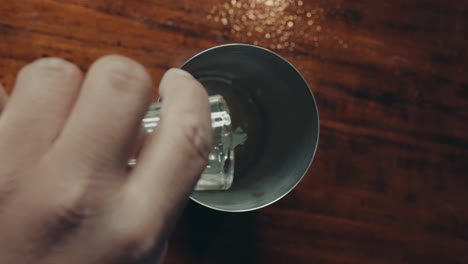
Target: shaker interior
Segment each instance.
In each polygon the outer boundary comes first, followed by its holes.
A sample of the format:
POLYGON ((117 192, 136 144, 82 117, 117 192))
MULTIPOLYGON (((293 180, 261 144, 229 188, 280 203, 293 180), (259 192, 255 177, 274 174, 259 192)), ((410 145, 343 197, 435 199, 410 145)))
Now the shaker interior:
POLYGON ((314 98, 302 76, 286 61, 272 52, 249 45, 228 45, 209 50, 196 56, 181 67, 193 74, 204 86, 210 94, 221 94, 225 99, 230 109, 233 129, 241 128, 247 133, 247 142, 235 149, 234 183, 228 191, 194 192, 190 198, 204 205, 215 209, 227 211, 247 211, 265 206, 279 199, 295 187, 307 170, 315 153, 318 137, 318 114, 314 98))

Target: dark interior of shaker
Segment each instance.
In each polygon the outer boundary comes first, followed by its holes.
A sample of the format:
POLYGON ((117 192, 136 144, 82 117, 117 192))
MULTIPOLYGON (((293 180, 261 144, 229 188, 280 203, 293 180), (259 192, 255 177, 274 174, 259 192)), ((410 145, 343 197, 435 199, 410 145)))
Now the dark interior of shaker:
POLYGON ((228 49, 213 49, 199 55, 186 63, 182 68, 192 73, 204 86, 210 95, 221 94, 225 99, 230 109, 233 129, 240 127, 247 133, 247 141, 235 150, 234 183, 229 191, 195 192, 191 197, 203 204, 223 210, 234 211, 263 206, 281 197, 289 190, 294 187, 304 174, 310 164, 316 148, 318 133, 318 117, 315 102, 304 80, 291 65, 273 53, 257 48, 242 48, 243 46, 233 46, 228 49))

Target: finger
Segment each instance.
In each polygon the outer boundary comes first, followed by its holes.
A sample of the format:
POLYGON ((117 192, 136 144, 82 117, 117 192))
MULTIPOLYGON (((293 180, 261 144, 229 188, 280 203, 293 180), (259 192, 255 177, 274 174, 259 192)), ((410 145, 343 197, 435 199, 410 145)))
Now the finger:
POLYGON ((0 83, 0 114, 1 114, 6 105, 6 104, 8 100, 8 96, 3 86, 0 83))
MULTIPOLYGON (((2 114, 2 119, 0 123, 0 132, 3 138, 8 138, 9 142, 14 142, 15 146, 14 151, 27 151, 29 156, 33 153, 39 153, 44 151, 49 148, 60 132, 69 113, 75 101, 81 85, 82 78, 82 74, 78 67, 62 59, 56 58, 42 58, 22 68, 17 77, 16 83, 12 94, 8 101, 8 106, 2 114), (19 147, 18 144, 23 144, 29 147, 19 147)), ((18 155, 22 155, 26 153, 18 153, 18 155)))
POLYGON ((130 232, 144 228, 143 233, 166 232, 175 219, 206 165, 212 142, 212 132, 208 96, 202 85, 189 74, 181 70, 173 69, 165 74, 160 85, 160 94, 163 102, 161 116, 161 121, 157 129, 150 137, 140 155, 136 166, 124 191, 124 201, 119 204, 119 213, 128 217, 118 218, 128 220, 121 222, 130 232))
POLYGON ((109 166, 118 166, 123 168, 126 164, 127 155, 138 130, 142 119, 151 99, 152 89, 152 83, 151 78, 143 66, 130 59, 115 55, 102 57, 92 65, 83 83, 82 91, 57 143, 54 153, 61 157, 64 153, 68 155, 67 159, 75 161, 86 167, 96 169, 109 166))

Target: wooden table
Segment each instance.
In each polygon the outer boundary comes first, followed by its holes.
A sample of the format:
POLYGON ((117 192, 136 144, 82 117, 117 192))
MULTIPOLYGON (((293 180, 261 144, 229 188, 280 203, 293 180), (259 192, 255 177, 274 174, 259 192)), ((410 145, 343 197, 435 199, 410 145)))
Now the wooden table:
POLYGON ((167 263, 468 263, 468 97, 468 2, 464 0, 327 1, 247 0, 173 0, 169 1, 155 0, 32 0, 28 1, 2 1, 0 8, 0 79, 10 90, 19 67, 41 56, 60 56, 75 62, 84 70, 101 55, 112 53, 127 55, 143 63, 157 81, 168 67, 179 65, 197 52, 222 43, 241 42, 256 44, 270 48, 288 59, 304 74, 316 97, 321 117, 321 132, 318 152, 310 170, 302 182, 291 194, 272 206, 252 213, 230 214, 215 212, 190 203, 171 240, 167 263))

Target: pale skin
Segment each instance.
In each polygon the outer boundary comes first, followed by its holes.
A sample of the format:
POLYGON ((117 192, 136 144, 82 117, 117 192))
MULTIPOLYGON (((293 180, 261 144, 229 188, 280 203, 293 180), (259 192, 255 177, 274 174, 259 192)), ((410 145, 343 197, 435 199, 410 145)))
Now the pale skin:
POLYGON ((0 86, 0 263, 29 264, 75 264, 134 264, 159 263, 163 258, 170 232, 207 161, 212 142, 212 133, 208 97, 201 84, 185 71, 174 69, 167 71, 159 85, 159 93, 163 102, 161 123, 146 141, 135 168, 129 170, 126 164, 138 133, 140 122, 149 105, 153 89, 153 83, 148 73, 142 65, 126 57, 111 55, 97 60, 86 74, 70 62, 57 58, 40 59, 24 67, 18 74, 14 88, 10 98, 0 86))

